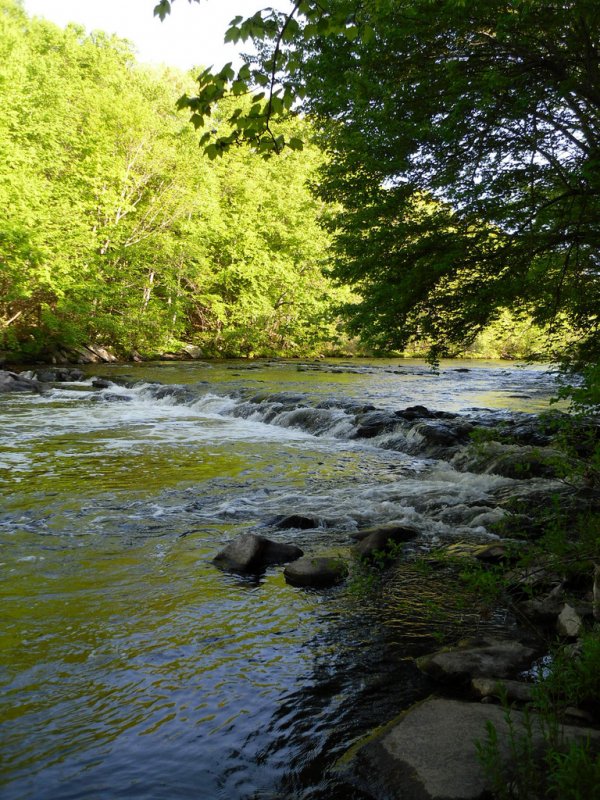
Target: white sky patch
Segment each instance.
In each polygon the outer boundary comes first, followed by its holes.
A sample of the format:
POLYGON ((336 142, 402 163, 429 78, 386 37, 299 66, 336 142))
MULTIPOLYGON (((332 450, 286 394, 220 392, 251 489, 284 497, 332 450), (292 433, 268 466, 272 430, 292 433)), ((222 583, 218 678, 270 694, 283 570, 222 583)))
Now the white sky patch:
POLYGON ((283 11, 289 11, 293 4, 288 0, 219 0, 205 0, 199 3, 179 0, 173 4, 171 15, 162 22, 152 14, 157 0, 24 0, 25 9, 30 16, 43 17, 62 27, 71 22, 79 23, 89 31, 102 30, 133 42, 140 62, 163 63, 186 70, 192 67, 213 65, 219 68, 231 60, 237 68, 241 63, 238 53, 250 50, 250 44, 224 45, 223 38, 229 22, 237 15, 248 17, 260 9, 271 6, 283 11))

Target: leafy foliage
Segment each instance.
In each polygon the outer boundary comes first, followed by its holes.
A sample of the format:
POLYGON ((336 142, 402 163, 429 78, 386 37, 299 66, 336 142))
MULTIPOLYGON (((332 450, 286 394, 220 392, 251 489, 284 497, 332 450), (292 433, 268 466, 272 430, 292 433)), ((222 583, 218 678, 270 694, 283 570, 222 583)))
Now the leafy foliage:
MULTIPOLYGON (((0 0, 0 101, 4 110, 0 123, 0 202, 4 211, 0 225, 0 347, 32 357, 89 342, 112 346, 119 354, 156 353, 192 341, 214 355, 317 352, 338 336, 331 308, 334 291, 322 271, 330 240, 317 221, 329 212, 327 205, 311 196, 306 185, 323 158, 314 146, 271 162, 239 150, 212 164, 199 154, 195 132, 175 109, 176 98, 192 85, 191 78, 172 70, 155 71, 137 66, 127 43, 97 32, 90 35, 75 25, 63 30, 41 19, 29 20, 18 2, 0 0)), ((210 123, 226 134, 232 104, 223 101, 210 123)), ((291 121, 286 128, 291 137, 309 137, 306 123, 291 121)))
POLYGON ((356 289, 362 299, 346 307, 354 329, 380 349, 402 349, 409 340, 428 340, 437 356, 474 337, 506 308, 559 335, 566 326, 576 334, 575 350, 588 362, 597 359, 600 291, 598 253, 600 178, 600 97, 597 90, 600 67, 600 24, 595 0, 509 0, 326 0, 297 0, 287 16, 268 9, 246 20, 234 19, 226 37, 232 41, 252 39, 259 45, 259 57, 246 63, 236 75, 229 64, 219 74, 202 73, 197 96, 181 99, 199 125, 210 115, 213 101, 225 95, 256 91, 250 111, 231 114, 231 133, 201 139, 213 156, 244 140, 264 154, 295 145, 275 127, 278 115, 301 111, 313 115, 330 158, 324 168, 320 196, 342 202, 335 222, 337 258, 333 276, 356 289))

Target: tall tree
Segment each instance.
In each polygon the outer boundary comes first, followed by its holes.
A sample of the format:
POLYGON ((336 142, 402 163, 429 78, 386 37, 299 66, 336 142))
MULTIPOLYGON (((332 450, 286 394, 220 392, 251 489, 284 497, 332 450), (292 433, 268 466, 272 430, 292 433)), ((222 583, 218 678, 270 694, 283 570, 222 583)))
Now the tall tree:
MULTIPOLYGON (((413 337, 429 337, 439 352, 473 335, 505 308, 531 313, 539 323, 559 325, 564 319, 580 332, 580 353, 587 359, 597 359, 600 300, 600 93, 600 20, 596 0, 302 0, 291 4, 289 16, 265 12, 245 21, 234 19, 226 38, 253 37, 261 42, 260 59, 237 74, 230 85, 235 94, 255 85, 267 92, 252 115, 237 115, 234 134, 208 143, 211 155, 244 138, 265 151, 298 145, 275 131, 274 116, 287 108, 312 114, 331 159, 323 171, 322 198, 339 200, 336 276, 357 288, 363 300, 350 309, 353 327, 381 347, 400 346, 413 337)), ((211 96, 227 91, 228 69, 214 76, 201 75, 198 94, 185 101, 197 119, 207 114, 211 96)))

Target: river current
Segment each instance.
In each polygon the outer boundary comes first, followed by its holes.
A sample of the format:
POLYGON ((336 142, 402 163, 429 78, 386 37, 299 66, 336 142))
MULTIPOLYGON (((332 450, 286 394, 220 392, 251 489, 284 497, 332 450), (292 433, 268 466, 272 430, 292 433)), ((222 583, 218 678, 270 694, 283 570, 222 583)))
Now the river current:
POLYGON ((211 800, 367 798, 346 784, 335 764, 354 742, 431 690, 411 659, 431 648, 440 627, 423 609, 451 604, 426 577, 405 571, 383 590, 368 592, 356 579, 331 590, 310 591, 287 586, 280 567, 269 567, 263 575, 242 577, 218 571, 211 560, 237 533, 253 531, 301 546, 306 553, 350 555, 351 532, 380 522, 403 521, 420 528, 413 550, 428 549, 448 541, 489 538, 488 521, 494 518, 494 497, 518 482, 495 475, 460 472, 422 447, 417 429, 406 422, 373 438, 356 438, 358 412, 370 406, 389 412, 415 405, 459 413, 469 420, 498 420, 543 410, 555 389, 553 375, 542 368, 490 362, 444 362, 437 374, 420 361, 335 361, 319 362, 166 363, 93 367, 86 382, 60 385, 41 395, 0 395, 0 601, 0 796, 4 800, 62 800, 136 798, 147 800, 211 800), (278 522, 290 513, 315 519, 313 528, 281 530, 278 522), (91 374, 109 379, 106 388, 93 388, 91 374))

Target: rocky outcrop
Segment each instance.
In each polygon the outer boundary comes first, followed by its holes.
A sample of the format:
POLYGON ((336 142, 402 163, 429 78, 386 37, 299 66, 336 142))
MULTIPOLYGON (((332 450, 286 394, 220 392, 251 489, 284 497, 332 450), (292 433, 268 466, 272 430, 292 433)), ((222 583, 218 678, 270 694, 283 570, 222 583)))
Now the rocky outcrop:
MULTIPOLYGON (((504 711, 501 707, 441 698, 430 698, 405 712, 364 745, 354 750, 343 762, 349 780, 375 798, 401 798, 405 800, 480 800, 491 797, 493 787, 478 757, 477 742, 486 742, 486 726, 491 724, 497 733, 499 758, 510 772, 514 754, 510 746, 510 730, 504 711)), ((563 725, 560 732, 566 742, 589 739, 600 745, 600 730, 563 725)), ((542 728, 534 715, 530 723, 532 749, 540 752, 545 744, 542 728)), ((511 711, 511 723, 516 736, 525 734, 528 726, 522 712, 511 711)))
POLYGON ((43 385, 38 381, 31 377, 26 377, 14 372, 1 370, 0 373, 0 393, 7 392, 13 393, 28 392, 32 392, 39 393, 43 391, 43 385))
POLYGON ((343 582, 348 574, 348 568, 343 560, 332 557, 303 557, 287 565, 284 571, 284 577, 289 584, 300 587, 326 588, 343 582))
POLYGON ((296 545, 276 542, 256 534, 247 533, 241 535, 231 542, 213 558, 213 563, 221 569, 242 574, 260 572, 270 565, 286 563, 298 559, 303 555, 303 551, 296 545))

